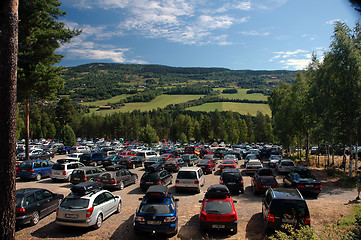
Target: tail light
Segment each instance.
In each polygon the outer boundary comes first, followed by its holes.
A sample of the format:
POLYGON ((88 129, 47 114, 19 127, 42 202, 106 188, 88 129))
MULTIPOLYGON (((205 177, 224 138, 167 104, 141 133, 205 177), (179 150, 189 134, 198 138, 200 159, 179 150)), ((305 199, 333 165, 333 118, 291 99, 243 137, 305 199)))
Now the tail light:
POLYGON ((175 164, 175 167, 179 166, 177 165, 179 164, 175 164))
POLYGON ((134 219, 136 221, 140 222, 144 222, 145 221, 144 217, 135 216, 134 219))
POLYGON ((205 214, 201 213, 200 216, 200 221, 206 221, 207 219, 205 214))
POLYGON ((59 207, 57 207, 56 212, 56 216, 60 215, 59 214, 59 207))
POLYGON ((320 188, 321 190, 322 186, 321 184, 317 185, 316 184, 315 188, 320 188))
POLYGON ((130 160, 129 162, 128 160, 128 164, 131 164, 130 160))
POLYGON ((235 215, 237 214, 233 215, 230 217, 230 221, 234 221, 233 222, 237 220, 237 215, 235 215))
POLYGON ((220 179, 220 184, 224 184, 224 183, 222 179, 220 179))
POLYGON ((241 178, 240 183, 243 184, 243 179, 242 180, 241 178))
POLYGON ((275 222, 275 219, 273 214, 269 213, 268 212, 267 221, 270 222, 275 222))
POLYGON ((177 218, 175 217, 166 217, 164 220, 164 222, 172 222, 176 221, 177 218))
POLYGON ((25 208, 16 208, 16 214, 24 214, 26 212, 25 208))
POLYGON ((66 175, 66 171, 63 171, 62 174, 63 175, 65 176, 66 175))
POLYGON ((304 188, 304 185, 300 184, 298 184, 297 183, 296 188, 304 188))
POLYGON ((199 184, 199 182, 200 181, 196 180, 195 179, 194 184, 199 184))
POLYGON ((101 182, 101 179, 97 179, 97 182, 101 182))
POLYGON ((279 166, 279 169, 282 169, 282 166, 279 166))
POLYGON ((118 180, 112 179, 111 178, 110 183, 114 184, 118 182, 116 181, 118 180))
POLYGON ((94 207, 89 208, 86 212, 86 217, 89 218, 92 214, 94 210, 94 207))
POLYGON ((26 172, 33 173, 34 171, 34 169, 31 169, 26 172))
POLYGON ((310 221, 310 216, 307 216, 305 219, 305 223, 306 225, 310 225, 311 219, 310 221))
MULTIPOLYGON (((50 174, 53 174, 52 171, 53 170, 50 170, 50 174)), ((16 170, 17 170, 17 169, 16 168, 16 170)))
POLYGON ((84 181, 87 181, 87 176, 84 176, 84 181))
POLYGON ((176 184, 179 184, 181 182, 178 180, 176 180, 176 184))
POLYGON ((158 180, 157 185, 161 185, 162 184, 161 180, 158 180))

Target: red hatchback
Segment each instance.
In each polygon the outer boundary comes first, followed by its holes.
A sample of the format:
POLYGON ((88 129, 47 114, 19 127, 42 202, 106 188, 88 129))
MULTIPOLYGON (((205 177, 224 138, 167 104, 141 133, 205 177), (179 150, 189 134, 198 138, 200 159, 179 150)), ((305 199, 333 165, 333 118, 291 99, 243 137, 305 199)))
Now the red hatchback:
POLYGON ((212 173, 215 169, 215 167, 216 165, 214 160, 200 160, 197 165, 197 167, 200 167, 204 173, 208 173, 212 174, 212 173))
POLYGON ((229 168, 233 168, 233 169, 237 168, 237 166, 234 160, 223 160, 219 166, 221 173, 223 170, 224 169, 229 168))
POLYGON ((210 230, 230 230, 233 234, 237 233, 238 218, 234 203, 237 202, 232 200, 230 193, 227 187, 223 185, 217 184, 209 187, 205 195, 204 199, 199 201, 202 205, 201 210, 199 217, 200 221, 200 227, 201 231, 210 230))

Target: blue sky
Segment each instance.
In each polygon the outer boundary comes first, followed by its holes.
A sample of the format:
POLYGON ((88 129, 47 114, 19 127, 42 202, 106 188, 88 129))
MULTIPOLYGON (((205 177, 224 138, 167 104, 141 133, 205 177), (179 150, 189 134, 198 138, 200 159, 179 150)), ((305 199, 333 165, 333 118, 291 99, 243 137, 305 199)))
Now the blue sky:
POLYGON ((72 39, 71 43, 64 44, 57 52, 66 55, 61 64, 66 67, 95 62, 114 63, 158 64, 178 67, 221 67, 237 70, 249 69, 254 70, 296 70, 305 68, 314 51, 320 59, 330 45, 335 21, 343 21, 352 29, 360 17, 352 8, 347 0, 190 0, 59 0, 62 4, 61 9, 66 11, 67 15, 60 19, 67 27, 83 29, 82 34, 72 39))

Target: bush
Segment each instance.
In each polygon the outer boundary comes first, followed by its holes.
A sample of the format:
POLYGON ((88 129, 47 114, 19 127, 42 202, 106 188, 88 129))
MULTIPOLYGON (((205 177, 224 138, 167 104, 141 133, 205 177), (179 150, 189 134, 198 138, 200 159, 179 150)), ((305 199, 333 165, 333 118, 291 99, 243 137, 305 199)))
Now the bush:
POLYGON ((308 226, 301 227, 300 229, 295 229, 290 225, 283 225, 285 231, 275 231, 277 232, 273 235, 269 237, 269 239, 274 240, 301 240, 305 239, 310 240, 314 239, 315 240, 319 238, 317 236, 313 229, 308 226))

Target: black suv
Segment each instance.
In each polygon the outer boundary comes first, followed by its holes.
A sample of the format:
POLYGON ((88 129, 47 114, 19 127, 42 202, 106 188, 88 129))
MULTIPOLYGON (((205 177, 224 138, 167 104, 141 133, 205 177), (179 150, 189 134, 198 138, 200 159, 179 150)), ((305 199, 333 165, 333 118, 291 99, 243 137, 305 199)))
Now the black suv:
POLYGON ((162 169, 160 165, 154 164, 149 169, 149 171, 146 171, 142 176, 140 182, 140 188, 144 191, 146 191, 150 186, 155 185, 161 185, 166 186, 170 184, 172 184, 173 178, 172 174, 166 170, 162 169))
POLYGON ((79 161, 85 165, 88 166, 95 166, 102 165, 102 162, 107 156, 101 152, 95 152, 97 153, 85 154, 84 154, 81 156, 79 161))
POLYGON ((303 197, 297 189, 270 188, 268 189, 262 202, 262 213, 265 224, 265 230, 267 234, 271 233, 275 230, 281 230, 283 229, 282 225, 288 224, 295 228, 302 226, 310 226, 310 215, 307 204, 303 197))
POLYGON ((243 178, 241 172, 237 169, 226 169, 222 171, 220 178, 220 184, 223 184, 228 187, 228 189, 232 192, 239 192, 244 193, 244 185, 243 178))

